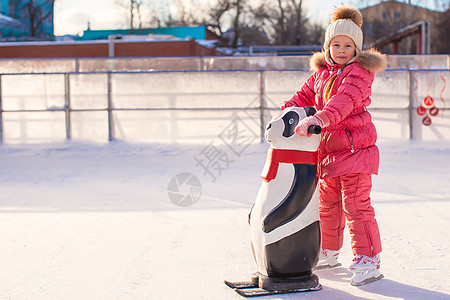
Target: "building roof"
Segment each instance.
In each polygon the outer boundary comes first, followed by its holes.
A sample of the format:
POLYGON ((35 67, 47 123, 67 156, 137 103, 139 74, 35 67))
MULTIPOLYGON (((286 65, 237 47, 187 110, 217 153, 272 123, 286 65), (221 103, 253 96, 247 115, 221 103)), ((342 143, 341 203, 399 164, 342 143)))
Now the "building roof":
POLYGON ((424 6, 416 5, 412 3, 410 4, 403 2, 395 0, 388 0, 390 1, 386 1, 380 2, 374 5, 369 5, 359 9, 362 11, 368 9, 369 9, 380 6, 390 6, 394 5, 398 7, 407 7, 407 6, 418 9, 421 9, 432 12, 442 12, 442 11, 430 9, 430 8, 424 6))
POLYGON ((205 40, 207 30, 206 26, 180 26, 178 27, 154 28, 135 29, 132 31, 129 29, 122 29, 100 30, 94 30, 88 29, 83 32, 82 36, 77 39, 80 40, 94 40, 107 39, 111 35, 133 35, 131 34, 140 35, 169 35, 178 38, 182 39, 191 38, 198 40, 205 40))

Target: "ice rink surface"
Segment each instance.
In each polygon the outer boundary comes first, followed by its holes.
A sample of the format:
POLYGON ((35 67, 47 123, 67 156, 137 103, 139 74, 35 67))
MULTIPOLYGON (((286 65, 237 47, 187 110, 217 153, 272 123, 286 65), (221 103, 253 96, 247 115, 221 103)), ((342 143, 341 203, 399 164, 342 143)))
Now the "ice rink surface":
MULTIPOLYGON (((201 157, 213 150, 212 145, 129 144, 120 142, 98 145, 68 142, 50 145, 0 145, 0 299, 24 300, 29 299, 96 299, 243 299, 223 284, 223 280, 244 280, 249 278, 255 267, 250 248, 247 216, 260 184, 259 176, 265 161, 267 144, 251 145, 237 156, 226 146, 213 147, 222 159, 208 169, 201 166, 201 157), (178 194, 169 183, 182 173, 194 175, 200 183, 195 187, 195 204, 185 207, 175 204, 171 196, 178 194)), ((347 230, 341 257, 342 267, 336 269, 317 271, 323 290, 315 292, 267 297, 263 299, 450 299, 450 234, 450 142, 387 141, 378 142, 381 155, 380 175, 374 177, 372 198, 383 241, 382 269, 385 279, 362 287, 350 286, 350 274, 346 268, 352 258, 347 230)), ((178 195, 187 195, 192 189, 185 185, 179 187, 178 195)))

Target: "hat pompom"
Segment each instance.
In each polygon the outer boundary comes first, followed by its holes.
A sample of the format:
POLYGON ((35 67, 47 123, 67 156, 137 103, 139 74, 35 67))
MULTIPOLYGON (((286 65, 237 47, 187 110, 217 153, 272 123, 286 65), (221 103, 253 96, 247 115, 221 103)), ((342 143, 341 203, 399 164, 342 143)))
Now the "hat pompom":
POLYGON ((331 20, 332 23, 339 19, 351 19, 357 26, 361 27, 363 23, 363 17, 360 11, 356 8, 350 5, 344 5, 335 9, 332 15, 331 20))

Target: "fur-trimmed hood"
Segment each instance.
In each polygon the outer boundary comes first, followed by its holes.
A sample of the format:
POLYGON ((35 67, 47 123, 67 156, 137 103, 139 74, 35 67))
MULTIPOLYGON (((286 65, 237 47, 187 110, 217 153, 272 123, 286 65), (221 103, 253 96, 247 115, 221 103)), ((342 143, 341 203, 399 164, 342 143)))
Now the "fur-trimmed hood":
MULTIPOLYGON (((385 54, 383 54, 372 48, 367 50, 361 51, 357 58, 356 62, 368 71, 373 73, 378 72, 382 72, 387 68, 388 62, 385 54)), ((325 57, 325 52, 317 52, 313 54, 310 60, 310 70, 315 72, 322 68, 326 66, 325 57)))

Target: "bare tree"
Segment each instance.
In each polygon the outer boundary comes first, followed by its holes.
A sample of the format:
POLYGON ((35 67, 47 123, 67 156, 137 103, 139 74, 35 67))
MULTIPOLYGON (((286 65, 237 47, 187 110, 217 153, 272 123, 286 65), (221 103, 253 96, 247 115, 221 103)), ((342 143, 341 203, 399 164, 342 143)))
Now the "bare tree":
POLYGON ((224 23, 229 22, 232 30, 231 39, 230 38, 232 47, 237 47, 240 41, 241 37, 242 28, 245 27, 244 23, 245 15, 250 11, 249 0, 218 0, 210 7, 205 11, 197 1, 191 0, 188 6, 190 7, 190 12, 183 3, 183 1, 178 0, 177 5, 178 15, 178 19, 173 19, 170 15, 168 25, 196 25, 201 24, 209 26, 216 29, 216 33, 220 36, 224 36, 224 23), (199 17, 202 11, 204 11, 203 18, 199 17))
POLYGON ((223 28, 223 23, 225 18, 227 17, 231 20, 232 36, 231 41, 231 45, 234 49, 238 46, 241 36, 241 28, 245 26, 244 23, 245 15, 249 13, 251 10, 248 0, 218 0, 216 4, 210 9, 208 13, 210 24, 219 29, 218 30, 220 35, 224 35, 223 28))
POLYGON ((196 0, 188 0, 190 1, 182 0, 178 0, 175 2, 176 14, 175 18, 170 14, 167 22, 166 23, 167 26, 177 26, 181 25, 184 26, 204 24, 205 23, 206 11, 198 4, 196 0))
POLYGON ((302 22, 302 0, 299 0, 297 4, 296 1, 297 0, 291 0, 292 6, 294 7, 295 15, 295 31, 294 29, 295 42, 298 46, 299 45, 301 44, 302 22))
POLYGON ((233 3, 236 10, 236 14, 234 17, 233 27, 234 35, 232 43, 232 48, 237 48, 239 39, 240 37, 241 26, 240 19, 244 11, 244 6, 247 5, 247 0, 237 0, 235 1, 237 2, 233 3))
POLYGON ((270 42, 274 44, 296 45, 303 44, 318 44, 322 43, 324 29, 319 24, 313 24, 304 16, 304 12, 302 8, 303 0, 259 0, 258 5, 252 4, 251 0, 218 0, 211 6, 205 10, 204 5, 197 0, 190 0, 189 5, 185 6, 185 1, 178 0, 176 7, 178 12, 176 16, 169 15, 166 25, 170 26, 179 25, 197 25, 202 24, 214 28, 217 35, 229 40, 229 45, 236 48, 241 43, 244 45, 251 45, 266 44, 270 42), (225 33, 226 28, 230 29, 225 33))
POLYGON ((320 43, 323 35, 321 32, 325 30, 320 25, 311 23, 304 15, 304 12, 302 8, 303 0, 278 0, 276 1, 264 1, 257 7, 253 11, 254 22, 262 26, 269 35, 274 44, 294 45, 307 44, 315 44, 320 43))
POLYGON ((129 25, 130 33, 134 33, 135 28, 135 18, 137 18, 137 20, 138 24, 137 29, 142 29, 142 25, 143 23, 141 9, 143 2, 143 0, 116 0, 116 4, 125 9, 128 11, 129 19, 129 25))
POLYGON ((18 18, 26 24, 27 24, 30 37, 35 38, 52 38, 51 34, 46 35, 44 28, 44 26, 46 23, 52 26, 53 18, 52 19, 53 13, 55 0, 47 0, 43 3, 36 4, 36 0, 17 0, 15 1, 10 1, 9 6, 11 13, 12 17, 18 18))
POLYGON ((210 20, 209 24, 218 29, 219 32, 218 32, 221 37, 223 33, 222 23, 224 15, 232 8, 232 4, 231 1, 227 0, 218 0, 218 1, 210 10, 208 16, 210 20))
POLYGON ((286 17, 286 13, 283 5, 283 1, 282 0, 278 0, 278 4, 279 14, 277 26, 278 26, 278 31, 280 35, 282 45, 283 44, 285 44, 287 39, 287 35, 286 24, 287 22, 286 17))
MULTIPOLYGON (((132 4, 134 4, 134 8, 137 14, 138 20, 138 29, 141 30, 142 28, 142 16, 141 11, 142 1, 132 0, 132 4)), ((133 9, 133 6, 132 7, 133 9)))

